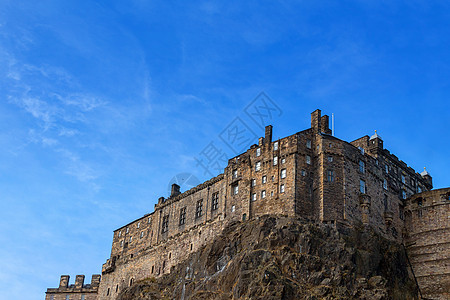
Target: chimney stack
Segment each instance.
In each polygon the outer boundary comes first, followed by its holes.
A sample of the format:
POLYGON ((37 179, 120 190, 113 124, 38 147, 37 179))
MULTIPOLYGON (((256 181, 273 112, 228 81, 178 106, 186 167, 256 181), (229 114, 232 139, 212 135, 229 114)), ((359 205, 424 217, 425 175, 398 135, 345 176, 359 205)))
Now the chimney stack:
POLYGON ((313 133, 321 133, 321 111, 322 110, 318 109, 311 113, 311 128, 313 129, 313 133))
POLYGON ((272 141, 272 134, 273 126, 271 125, 269 125, 265 127, 265 134, 264 143, 266 144, 270 144, 272 141))
POLYGON ((180 191, 180 186, 174 183, 174 185, 173 183, 171 189, 171 193, 170 197, 174 197, 182 193, 180 191))

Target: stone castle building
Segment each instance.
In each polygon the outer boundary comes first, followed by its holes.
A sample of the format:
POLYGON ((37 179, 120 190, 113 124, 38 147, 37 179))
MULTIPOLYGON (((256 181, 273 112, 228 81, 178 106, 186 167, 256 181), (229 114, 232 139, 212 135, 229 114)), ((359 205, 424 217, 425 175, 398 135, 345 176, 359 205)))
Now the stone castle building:
MULTIPOLYGON (((171 272, 170 268, 213 239, 229 221, 247 219, 269 214, 296 216, 315 222, 331 224, 341 223, 349 225, 362 223, 369 225, 385 237, 400 242, 407 238, 413 255, 412 262, 419 264, 416 275, 424 277, 423 282, 439 277, 448 281, 449 244, 448 197, 437 204, 430 204, 435 210, 434 219, 426 224, 431 230, 426 230, 420 225, 423 220, 413 214, 418 198, 433 199, 432 178, 426 171, 419 174, 384 148, 382 138, 376 133, 370 137, 366 136, 349 143, 333 136, 329 126, 329 117, 316 110, 311 115, 311 128, 277 140, 272 140, 272 126, 265 127, 265 136, 243 153, 231 159, 223 173, 183 193, 178 185, 174 184, 169 198, 160 197, 152 212, 114 231, 111 256, 102 267, 102 277, 100 285, 94 277, 90 287, 86 286, 86 295, 80 293, 84 288, 82 283, 71 287, 61 278, 60 288, 47 290, 46 299, 93 299, 87 291, 95 288, 97 299, 115 299, 121 290, 131 285, 134 281, 171 272), (437 243, 445 248, 446 254, 436 254, 435 264, 446 263, 432 279, 428 279, 433 263, 419 256, 437 243), (432 235, 434 242, 427 240, 432 235)), ((426 205, 432 200, 423 200, 426 205)))

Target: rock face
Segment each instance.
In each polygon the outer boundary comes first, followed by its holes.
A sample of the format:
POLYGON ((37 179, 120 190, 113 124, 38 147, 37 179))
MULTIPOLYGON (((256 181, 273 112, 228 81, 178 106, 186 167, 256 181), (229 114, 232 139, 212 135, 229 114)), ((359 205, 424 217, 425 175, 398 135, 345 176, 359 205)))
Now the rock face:
POLYGON ((401 245, 382 238, 371 229, 366 227, 356 228, 337 228, 333 225, 313 224, 294 218, 266 216, 258 219, 230 224, 214 241, 191 254, 187 260, 172 268, 171 273, 159 278, 150 278, 137 282, 121 292, 118 299, 124 300, 133 299, 318 299, 418 299, 418 291, 410 273, 404 249, 401 245))

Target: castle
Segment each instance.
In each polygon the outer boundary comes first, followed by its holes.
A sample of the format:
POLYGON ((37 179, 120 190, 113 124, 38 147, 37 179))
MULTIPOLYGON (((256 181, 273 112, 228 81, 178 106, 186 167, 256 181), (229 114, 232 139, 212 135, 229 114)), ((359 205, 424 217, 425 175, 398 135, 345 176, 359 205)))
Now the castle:
POLYGON ((450 246, 449 233, 450 189, 432 190, 432 178, 426 170, 419 174, 383 147, 383 141, 379 135, 365 136, 349 143, 333 136, 329 126, 329 117, 316 110, 311 115, 311 128, 278 140, 272 140, 272 125, 266 126, 265 135, 245 152, 229 160, 223 173, 181 194, 179 185, 173 184, 169 198, 160 197, 152 212, 115 230, 110 257, 102 267, 102 276, 94 275, 90 285, 84 285, 84 275, 77 276, 75 285, 68 285, 68 275, 62 275, 59 288, 47 290, 46 300, 79 299, 115 299, 121 290, 144 278, 160 276, 171 271, 171 267, 184 260, 193 252, 212 240, 228 222, 238 220, 242 221, 268 214, 295 216, 315 222, 330 224, 368 224, 386 238, 406 243, 419 284, 423 290, 432 293, 438 283, 442 293, 448 293, 444 288, 450 286, 450 246))

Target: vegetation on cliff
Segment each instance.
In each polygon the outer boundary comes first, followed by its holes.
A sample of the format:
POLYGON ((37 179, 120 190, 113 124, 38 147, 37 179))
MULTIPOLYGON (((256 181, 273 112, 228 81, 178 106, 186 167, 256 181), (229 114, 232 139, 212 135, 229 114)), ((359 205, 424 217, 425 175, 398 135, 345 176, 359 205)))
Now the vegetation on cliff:
POLYGON ((306 223, 302 220, 285 217, 266 216, 248 221, 229 224, 215 240, 191 254, 187 260, 172 268, 170 274, 157 278, 150 278, 137 282, 120 293, 119 300, 142 299, 328 299, 417 299, 418 292, 414 281, 410 275, 405 253, 401 245, 382 238, 369 228, 337 228, 332 225, 306 223))

